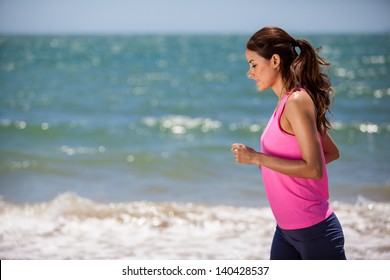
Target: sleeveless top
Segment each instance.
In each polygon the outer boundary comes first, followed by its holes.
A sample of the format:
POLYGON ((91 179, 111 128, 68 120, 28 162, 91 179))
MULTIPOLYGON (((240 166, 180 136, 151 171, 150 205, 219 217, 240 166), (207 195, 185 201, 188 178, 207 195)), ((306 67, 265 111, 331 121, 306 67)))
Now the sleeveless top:
MULTIPOLYGON (((328 178, 324 154, 322 152, 323 170, 323 174, 322 178, 318 180, 312 179, 291 177, 262 166, 262 175, 265 188, 269 203, 278 225, 285 230, 305 228, 316 224, 324 220, 332 214, 333 212, 328 202, 329 197, 328 188, 328 178)), ((261 153, 286 159, 295 160, 303 159, 296 137, 283 131, 280 125, 280 119, 284 109, 286 101, 291 94, 291 92, 283 97, 279 106, 271 117, 261 137, 261 153)), ((321 137, 319 133, 317 137, 321 137)))

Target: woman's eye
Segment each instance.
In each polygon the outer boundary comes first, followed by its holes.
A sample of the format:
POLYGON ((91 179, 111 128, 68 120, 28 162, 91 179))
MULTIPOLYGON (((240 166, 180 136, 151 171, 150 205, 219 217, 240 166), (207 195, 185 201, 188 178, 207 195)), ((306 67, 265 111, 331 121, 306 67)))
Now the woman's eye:
POLYGON ((252 65, 251 68, 256 68, 257 65, 252 65))

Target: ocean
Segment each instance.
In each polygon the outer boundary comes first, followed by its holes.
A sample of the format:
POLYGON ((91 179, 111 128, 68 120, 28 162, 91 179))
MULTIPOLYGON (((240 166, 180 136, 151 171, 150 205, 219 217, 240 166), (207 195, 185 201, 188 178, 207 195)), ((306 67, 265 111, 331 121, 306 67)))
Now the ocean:
MULTIPOLYGON (((241 142, 258 150, 260 136, 278 100, 271 90, 259 94, 252 80, 247 78, 248 65, 245 58, 245 44, 250 35, 157 35, 0 36, 0 259, 268 259, 275 223, 265 195, 261 175, 257 167, 236 164, 230 149, 232 143, 241 142)), ((388 146, 390 138, 390 35, 316 35, 292 34, 308 39, 332 65, 329 73, 336 93, 330 118, 334 127, 331 133, 341 152, 341 158, 328 166, 330 186, 330 201, 343 226, 346 240, 346 251, 348 259, 390 259, 390 154, 388 146)))

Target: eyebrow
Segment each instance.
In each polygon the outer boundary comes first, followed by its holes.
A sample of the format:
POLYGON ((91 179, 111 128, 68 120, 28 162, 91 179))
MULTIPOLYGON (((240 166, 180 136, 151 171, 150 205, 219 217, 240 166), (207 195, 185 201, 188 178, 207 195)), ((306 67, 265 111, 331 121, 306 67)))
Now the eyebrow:
POLYGON ((254 59, 250 59, 252 60, 248 61, 248 65, 249 64, 254 61, 254 59))

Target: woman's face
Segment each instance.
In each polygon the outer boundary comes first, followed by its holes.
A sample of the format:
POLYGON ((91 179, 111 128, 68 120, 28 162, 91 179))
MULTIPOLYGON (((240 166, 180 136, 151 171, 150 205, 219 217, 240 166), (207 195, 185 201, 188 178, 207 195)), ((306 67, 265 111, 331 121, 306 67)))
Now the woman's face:
POLYGON ((248 72, 248 77, 254 80, 257 86, 259 91, 263 91, 271 87, 273 87, 277 80, 279 71, 278 70, 279 63, 278 58, 274 56, 269 60, 266 59, 260 56, 254 51, 246 50, 246 57, 250 68, 248 72))

